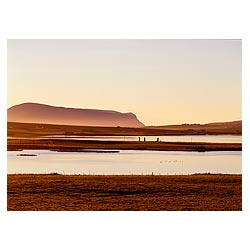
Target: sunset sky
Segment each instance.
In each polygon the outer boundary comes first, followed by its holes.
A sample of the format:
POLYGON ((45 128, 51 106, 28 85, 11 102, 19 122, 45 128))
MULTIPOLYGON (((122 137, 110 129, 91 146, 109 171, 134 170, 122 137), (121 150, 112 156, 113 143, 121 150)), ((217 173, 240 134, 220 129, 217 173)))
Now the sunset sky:
POLYGON ((135 113, 140 121, 147 125, 158 125, 188 123, 202 123, 218 121, 227 121, 240 120, 242 115, 241 110, 241 40, 8 40, 8 107, 25 102, 34 102, 67 107, 104 109, 135 113))

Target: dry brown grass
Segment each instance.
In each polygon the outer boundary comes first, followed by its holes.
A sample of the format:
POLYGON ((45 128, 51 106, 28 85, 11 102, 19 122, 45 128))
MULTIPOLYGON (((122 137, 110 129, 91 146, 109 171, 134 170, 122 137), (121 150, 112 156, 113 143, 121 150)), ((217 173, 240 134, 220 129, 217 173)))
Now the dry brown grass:
POLYGON ((89 136, 145 136, 150 135, 154 136, 181 135, 223 135, 227 134, 236 135, 241 135, 242 131, 241 124, 232 126, 229 126, 227 123, 218 125, 189 125, 154 127, 133 128, 117 127, 107 127, 85 126, 56 125, 46 124, 20 123, 8 122, 8 136, 17 137, 34 137, 54 135, 66 135, 89 136))
POLYGON ((162 210, 197 210, 204 211, 219 210, 233 210, 238 211, 242 210, 242 175, 207 175, 161 176, 104 176, 72 175, 59 175, 55 174, 47 175, 28 175, 8 175, 8 210, 81 210, 131 210, 153 210, 157 211, 162 210))

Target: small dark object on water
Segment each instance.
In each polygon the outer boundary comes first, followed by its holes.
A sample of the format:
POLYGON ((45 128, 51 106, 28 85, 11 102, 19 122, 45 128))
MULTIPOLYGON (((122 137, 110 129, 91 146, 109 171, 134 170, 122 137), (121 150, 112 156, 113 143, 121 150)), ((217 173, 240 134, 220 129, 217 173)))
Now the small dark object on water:
POLYGON ((17 156, 38 156, 35 154, 17 154, 17 156))

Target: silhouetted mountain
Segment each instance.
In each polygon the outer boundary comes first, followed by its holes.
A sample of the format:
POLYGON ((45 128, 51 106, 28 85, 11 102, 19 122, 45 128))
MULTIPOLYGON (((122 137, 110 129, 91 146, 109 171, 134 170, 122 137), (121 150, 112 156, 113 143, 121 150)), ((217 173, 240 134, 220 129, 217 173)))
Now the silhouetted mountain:
POLYGON ((124 127, 144 127, 144 124, 139 121, 136 116, 132 113, 122 113, 115 111, 108 110, 86 109, 81 109, 60 107, 56 107, 42 104, 32 103, 25 103, 23 104, 16 105, 8 109, 8 121, 11 122, 41 123, 50 124, 80 125, 87 126, 104 126, 115 127, 119 126, 124 127))

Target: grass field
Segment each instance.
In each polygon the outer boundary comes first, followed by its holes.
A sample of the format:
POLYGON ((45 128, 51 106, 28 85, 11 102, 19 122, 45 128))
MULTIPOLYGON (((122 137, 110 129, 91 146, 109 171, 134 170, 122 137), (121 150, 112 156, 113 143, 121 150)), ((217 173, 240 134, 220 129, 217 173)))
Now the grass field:
POLYGON ((116 127, 107 127, 85 126, 56 125, 46 124, 24 123, 8 122, 8 137, 34 137, 54 135, 64 135, 87 136, 151 136, 184 135, 242 135, 242 127, 241 122, 235 124, 233 123, 226 123, 202 125, 197 124, 185 125, 179 125, 151 127, 136 128, 116 127))
POLYGON ((136 210, 145 211, 151 210, 158 211, 185 210, 208 211, 225 211, 229 210, 242 211, 242 175, 215 175, 205 174, 201 175, 167 176, 102 176, 80 175, 60 175, 56 174, 46 175, 18 175, 8 175, 8 210, 46 210, 77 211, 100 210, 111 210, 116 211, 121 210, 138 211, 136 210))

